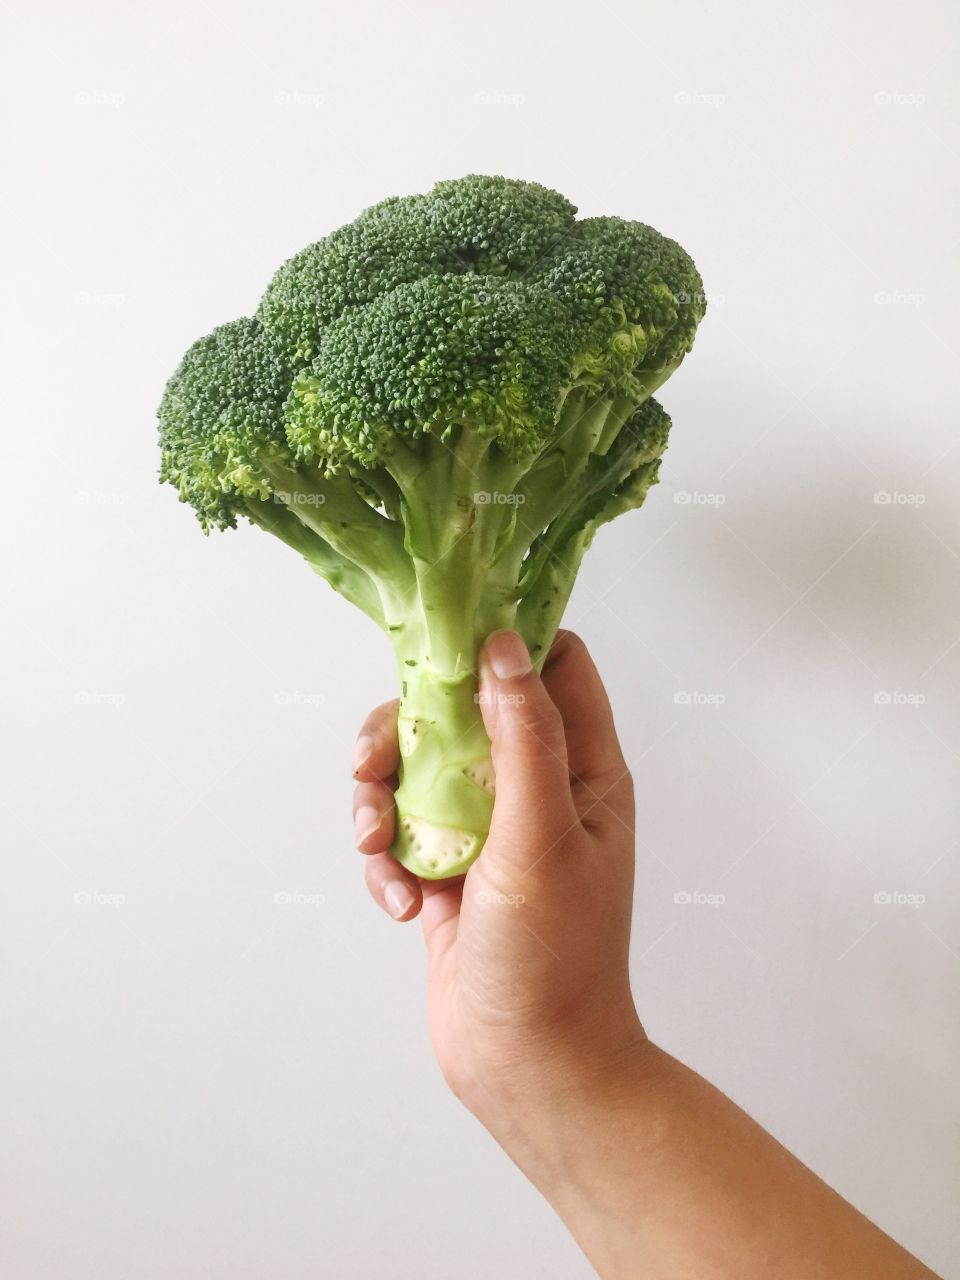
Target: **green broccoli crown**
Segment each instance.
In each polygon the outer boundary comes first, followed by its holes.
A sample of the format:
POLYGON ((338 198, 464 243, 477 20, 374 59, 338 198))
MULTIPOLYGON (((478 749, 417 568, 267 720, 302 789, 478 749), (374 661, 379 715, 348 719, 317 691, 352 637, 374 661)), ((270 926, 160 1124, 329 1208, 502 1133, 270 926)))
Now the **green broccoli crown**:
POLYGON ((389 198, 283 264, 269 286, 255 318, 225 325, 192 347, 168 386, 160 411, 163 478, 174 483, 207 527, 230 525, 246 497, 269 494, 260 465, 262 453, 313 462, 329 472, 376 466, 388 459, 396 440, 415 448, 426 433, 445 439, 459 426, 495 441, 510 458, 530 457, 549 444, 566 397, 575 386, 643 402, 683 359, 704 311, 702 284, 692 260, 677 244, 645 225, 612 218, 575 219, 576 209, 564 197, 538 184, 474 175, 437 184, 430 194, 389 198))

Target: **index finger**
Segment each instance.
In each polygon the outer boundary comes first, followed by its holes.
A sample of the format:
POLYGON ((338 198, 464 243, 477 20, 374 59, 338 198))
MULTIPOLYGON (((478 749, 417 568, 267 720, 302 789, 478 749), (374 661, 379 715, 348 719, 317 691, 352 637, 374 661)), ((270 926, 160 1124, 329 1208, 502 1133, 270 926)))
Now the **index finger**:
POLYGON ((361 781, 388 780, 398 769, 400 759, 398 742, 397 719, 399 700, 394 699, 375 708, 367 717, 360 731, 352 758, 353 777, 361 781))

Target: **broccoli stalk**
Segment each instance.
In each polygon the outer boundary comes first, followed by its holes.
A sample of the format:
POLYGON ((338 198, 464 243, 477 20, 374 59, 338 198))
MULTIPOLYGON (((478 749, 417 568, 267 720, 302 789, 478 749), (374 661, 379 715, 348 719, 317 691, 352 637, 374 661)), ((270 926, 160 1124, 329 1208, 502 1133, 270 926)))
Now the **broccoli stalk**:
MULTIPOLYGON (((640 506, 656 476, 669 425, 657 406, 638 430, 643 449, 633 448, 614 465, 605 465, 591 486, 556 486, 553 474, 518 474, 512 489, 473 489, 477 484, 504 484, 503 459, 482 460, 465 472, 457 460, 446 471, 459 473, 458 519, 440 514, 438 529, 443 535, 415 556, 416 598, 402 602, 401 621, 388 628, 397 654, 401 693, 398 722, 402 761, 397 800, 398 823, 395 856, 417 874, 429 878, 460 872, 478 854, 488 829, 494 794, 494 773, 479 704, 475 657, 486 636, 502 626, 520 630, 538 668, 545 660, 585 552, 599 524, 628 506, 640 506), (525 520, 526 502, 538 505, 534 523, 525 520), (543 516, 549 516, 550 541, 541 533, 543 516)), ((576 426, 596 443, 595 431, 624 407, 599 400, 576 405, 576 426)), ((579 474, 598 454, 569 453, 566 466, 579 474)), ((457 492, 447 483, 444 494, 457 492)))
POLYGON ((397 859, 427 879, 462 873, 481 850, 492 812, 494 775, 478 700, 476 656, 488 633, 516 626, 539 667, 545 660, 584 555, 600 525, 641 504, 656 479, 671 423, 652 393, 674 372, 691 344, 704 307, 699 275, 683 250, 648 227, 611 218, 576 221, 573 205, 536 184, 474 177, 439 184, 430 195, 388 200, 281 266, 253 319, 232 321, 195 343, 168 384, 160 409, 161 473, 196 510, 204 529, 233 527, 242 515, 303 555, 310 567, 386 631, 395 651, 401 687, 397 859))

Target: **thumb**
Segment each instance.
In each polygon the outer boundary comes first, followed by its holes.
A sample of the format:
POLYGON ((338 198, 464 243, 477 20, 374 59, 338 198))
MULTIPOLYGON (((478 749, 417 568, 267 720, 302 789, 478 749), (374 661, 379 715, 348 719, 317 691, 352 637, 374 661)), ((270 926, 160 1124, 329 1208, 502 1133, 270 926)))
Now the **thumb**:
POLYGON ((496 791, 491 836, 511 852, 511 860, 539 860, 543 852, 579 823, 572 796, 563 720, 532 662, 523 639, 513 631, 494 631, 481 650, 479 666, 480 702, 486 730, 491 739, 496 791))

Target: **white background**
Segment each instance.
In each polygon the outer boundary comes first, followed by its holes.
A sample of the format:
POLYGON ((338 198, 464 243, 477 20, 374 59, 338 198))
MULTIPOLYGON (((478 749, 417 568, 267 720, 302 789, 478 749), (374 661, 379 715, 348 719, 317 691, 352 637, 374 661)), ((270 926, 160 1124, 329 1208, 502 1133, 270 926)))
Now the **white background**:
POLYGON ((377 4, 21 3, 5 10, 0 56, 8 178, 3 203, 4 502, 3 761, 0 776, 3 906, 2 1270, 7 1280, 576 1277, 592 1274, 558 1221, 442 1086, 425 1035, 421 941, 367 901, 351 839, 349 753, 363 713, 392 692, 392 663, 383 638, 278 543, 251 529, 206 540, 171 490, 157 487, 153 413, 165 380, 192 338, 254 307, 275 266, 376 199, 477 170, 540 180, 595 212, 649 220, 695 255, 712 302, 693 355, 661 395, 676 424, 661 483, 645 509, 601 533, 567 615, 590 643, 610 686, 639 797, 639 887, 634 944, 635 989, 651 1036, 718 1083, 835 1186, 935 1267, 957 1277, 960 825, 960 426, 957 413, 958 8, 940 3, 490 3, 472 7, 417 0, 377 4), (725 896, 721 907, 674 902, 681 891, 725 896), (880 892, 925 896, 920 906, 874 903, 880 892))

